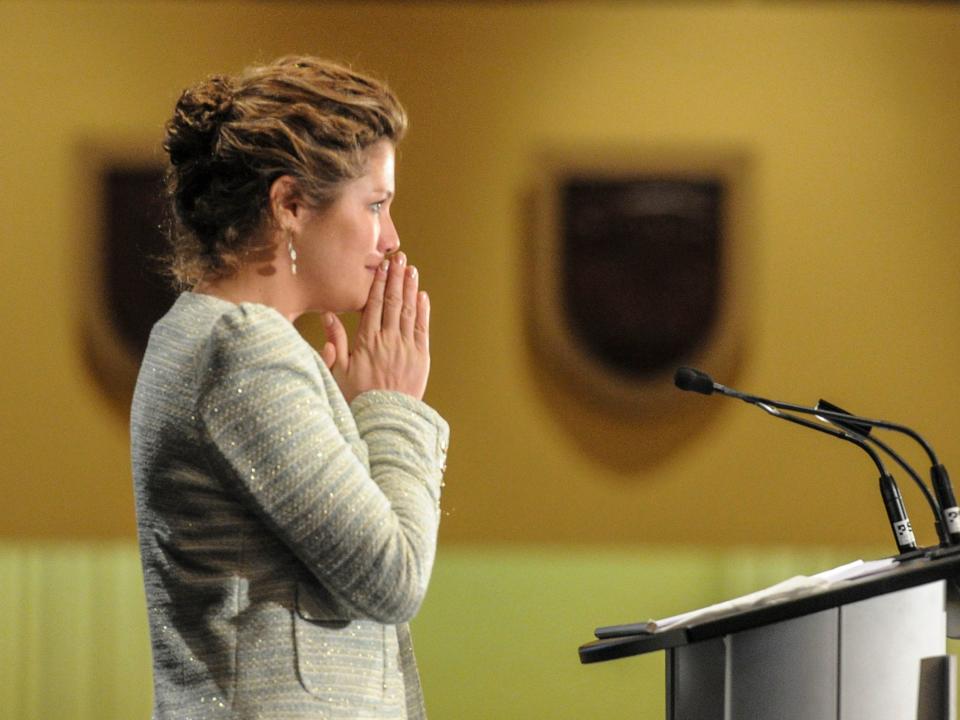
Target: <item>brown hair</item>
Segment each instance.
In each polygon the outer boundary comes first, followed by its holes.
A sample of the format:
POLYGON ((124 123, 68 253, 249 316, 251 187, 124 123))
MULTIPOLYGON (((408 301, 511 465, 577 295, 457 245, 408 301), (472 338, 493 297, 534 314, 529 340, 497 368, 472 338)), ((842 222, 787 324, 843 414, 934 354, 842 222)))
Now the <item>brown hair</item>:
POLYGON ((164 145, 171 162, 165 179, 170 211, 169 236, 173 248, 168 267, 180 287, 191 287, 204 277, 225 277, 235 271, 244 255, 267 242, 259 231, 268 226, 269 189, 274 180, 285 174, 294 178, 305 201, 319 208, 335 200, 344 183, 364 175, 368 148, 382 138, 398 143, 406 128, 406 114, 395 95, 383 83, 335 63, 305 56, 292 56, 249 68, 236 77, 214 76, 182 93, 167 127, 164 145))

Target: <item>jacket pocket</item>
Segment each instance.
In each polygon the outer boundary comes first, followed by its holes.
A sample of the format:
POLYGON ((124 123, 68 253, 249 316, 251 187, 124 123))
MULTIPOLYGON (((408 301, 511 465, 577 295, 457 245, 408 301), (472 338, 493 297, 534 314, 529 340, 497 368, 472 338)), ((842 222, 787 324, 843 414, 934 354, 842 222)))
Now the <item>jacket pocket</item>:
POLYGON ((294 616, 294 639, 298 678, 306 691, 323 702, 330 718, 350 717, 371 713, 381 717, 402 717, 405 702, 402 681, 397 670, 395 628, 370 621, 351 621, 343 618, 323 591, 302 582, 297 585, 296 610, 294 616))

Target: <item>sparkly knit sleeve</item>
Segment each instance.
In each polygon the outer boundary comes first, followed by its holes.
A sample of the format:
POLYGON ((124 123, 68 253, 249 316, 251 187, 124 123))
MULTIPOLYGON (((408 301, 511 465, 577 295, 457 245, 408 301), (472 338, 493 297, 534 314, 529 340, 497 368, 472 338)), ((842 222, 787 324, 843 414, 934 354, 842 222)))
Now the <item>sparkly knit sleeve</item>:
POLYGON ((433 410, 415 400, 403 401, 394 393, 366 393, 355 401, 356 423, 370 450, 370 472, 337 427, 316 360, 292 325, 270 309, 245 305, 223 315, 215 326, 197 373, 199 418, 209 438, 216 463, 239 494, 336 599, 356 616, 394 624, 413 618, 424 596, 432 567, 437 536, 440 475, 446 449, 447 425, 433 410))
POLYGON ((437 522, 408 527, 409 532, 422 535, 419 544, 425 551, 418 558, 422 565, 417 575, 425 582, 429 579, 434 558, 437 529, 440 513, 440 495, 449 435, 447 423, 431 408, 424 403, 404 393, 375 390, 362 393, 350 405, 360 433, 367 446, 372 477, 380 488, 390 497, 395 511, 402 517, 434 517, 437 522), (421 487, 410 487, 410 478, 415 478, 421 487))

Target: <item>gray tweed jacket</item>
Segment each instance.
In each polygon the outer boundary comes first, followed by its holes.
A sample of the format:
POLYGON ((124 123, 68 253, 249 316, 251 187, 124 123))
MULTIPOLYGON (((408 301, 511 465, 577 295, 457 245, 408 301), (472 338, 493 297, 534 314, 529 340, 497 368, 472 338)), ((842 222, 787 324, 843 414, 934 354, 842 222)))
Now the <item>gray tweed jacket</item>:
POLYGON ((155 720, 212 718, 290 720, 330 718, 422 718, 426 716, 407 623, 420 607, 432 569, 438 528, 440 487, 448 439, 448 424, 429 406, 399 392, 364 392, 348 406, 323 362, 286 319, 270 308, 254 304, 236 305, 208 296, 185 292, 153 330, 135 390, 131 419, 132 457, 137 517, 153 655, 155 720))

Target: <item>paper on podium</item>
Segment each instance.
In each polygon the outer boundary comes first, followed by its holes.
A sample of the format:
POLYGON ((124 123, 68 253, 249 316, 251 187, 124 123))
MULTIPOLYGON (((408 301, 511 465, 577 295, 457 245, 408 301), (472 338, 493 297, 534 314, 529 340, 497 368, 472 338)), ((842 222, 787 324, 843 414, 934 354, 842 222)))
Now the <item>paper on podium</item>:
POLYGON ((715 618, 738 612, 757 608, 783 601, 800 597, 830 588, 839 583, 877 573, 892 567, 898 561, 894 557, 866 562, 859 560, 810 576, 795 576, 767 588, 703 608, 658 620, 649 620, 643 630, 649 633, 653 633, 715 618))

